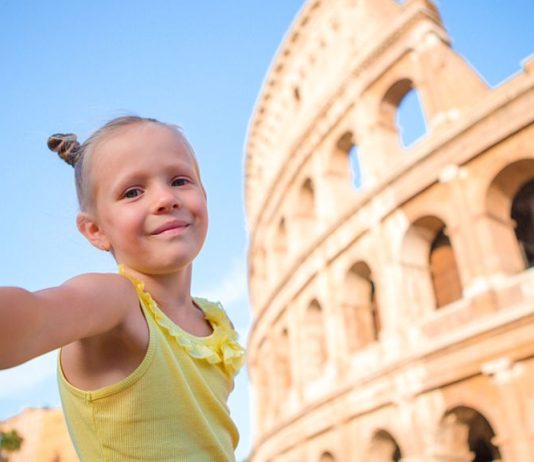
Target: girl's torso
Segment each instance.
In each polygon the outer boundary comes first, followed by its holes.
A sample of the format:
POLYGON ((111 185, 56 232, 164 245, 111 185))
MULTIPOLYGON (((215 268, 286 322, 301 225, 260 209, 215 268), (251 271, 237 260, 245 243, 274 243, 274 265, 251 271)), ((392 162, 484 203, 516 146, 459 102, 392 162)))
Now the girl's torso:
POLYGON ((238 437, 236 428, 230 418, 226 400, 233 385, 233 377, 243 359, 243 351, 236 342, 236 336, 222 308, 201 299, 197 300, 208 323, 203 336, 195 336, 182 329, 163 313, 138 281, 134 281, 142 308, 129 318, 123 331, 116 331, 103 341, 65 348, 61 351, 59 378, 61 395, 70 432, 82 460, 107 460, 111 461, 140 460, 233 460, 233 453, 238 437), (136 442, 137 438, 144 439, 146 434, 154 436, 154 441, 140 446, 136 442), (82 357, 82 364, 73 368, 73 361, 82 357), (94 362, 88 353, 97 351, 97 358, 94 362), (189 458, 181 459, 187 453, 189 458))

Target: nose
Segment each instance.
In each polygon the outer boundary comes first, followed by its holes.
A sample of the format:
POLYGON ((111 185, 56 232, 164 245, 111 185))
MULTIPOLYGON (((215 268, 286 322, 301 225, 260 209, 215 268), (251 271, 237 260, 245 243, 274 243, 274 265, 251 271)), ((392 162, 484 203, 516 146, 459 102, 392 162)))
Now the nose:
POLYGON ((165 185, 158 187, 155 192, 154 207, 155 211, 158 213, 166 212, 173 209, 179 208, 180 204, 176 192, 176 190, 165 185))

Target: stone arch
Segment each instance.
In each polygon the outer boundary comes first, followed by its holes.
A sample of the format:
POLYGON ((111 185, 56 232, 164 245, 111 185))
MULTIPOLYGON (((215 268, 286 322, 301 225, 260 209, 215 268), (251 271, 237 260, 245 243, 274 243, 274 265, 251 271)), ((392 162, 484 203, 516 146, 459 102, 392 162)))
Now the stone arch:
POLYGON ((294 242, 303 245, 310 242, 310 238, 314 236, 317 227, 316 216, 316 199, 314 182, 310 177, 306 177, 302 182, 298 190, 296 203, 293 211, 295 219, 295 226, 297 233, 294 242))
POLYGON ((321 168, 322 175, 321 179, 324 186, 321 192, 322 218, 337 219, 352 202, 354 191, 362 189, 363 175, 363 168, 358 141, 354 132, 350 127, 354 114, 347 115, 342 127, 329 137, 321 148, 322 163, 321 168))
POLYGON ((355 351, 369 344, 378 340, 381 327, 381 323, 378 305, 376 297, 376 285, 370 268, 365 262, 361 261, 352 265, 347 272, 345 278, 343 304, 343 310, 346 329, 347 341, 348 347, 350 351, 355 351))
POLYGON ((454 255, 454 250, 449 239, 445 222, 436 216, 425 216, 414 221, 407 231, 404 240, 402 248, 402 267, 408 293, 409 303, 419 311, 429 306, 440 307, 462 296, 461 280, 454 255))
POLYGON ((529 268, 534 266, 534 178, 528 181, 521 188, 514 197, 512 203, 511 214, 512 218, 515 223, 515 235, 521 249, 525 264, 529 268))
POLYGON ((389 130, 396 131, 395 118, 398 107, 405 96, 414 86, 412 79, 408 78, 400 78, 388 87, 379 104, 379 121, 382 127, 388 128, 389 130))
POLYGON ((301 356, 304 364, 304 373, 305 379, 309 380, 317 378, 320 374, 327 360, 327 355, 325 329, 324 321, 323 310, 317 299, 313 299, 306 308, 303 323, 303 339, 302 352, 301 356))
POLYGON ((289 332, 284 320, 281 327, 277 328, 273 338, 273 359, 271 371, 271 380, 272 390, 269 391, 273 394, 272 406, 272 410, 275 416, 283 415, 286 408, 286 404, 291 386, 291 360, 289 344, 289 332))
POLYGON ((420 94, 417 88, 412 87, 403 97, 397 108, 396 117, 396 125, 399 135, 400 144, 404 148, 409 148, 427 134, 427 125, 420 94))
POLYGON ((365 460, 368 462, 398 462, 401 460, 402 454, 399 446, 391 434, 385 430, 377 430, 374 434, 370 442, 365 460))
POLYGON ((362 171, 359 154, 359 147, 352 131, 345 131, 337 140, 329 163, 332 174, 339 180, 344 181, 347 185, 351 185, 353 188, 360 189, 362 185, 362 171))
POLYGON ((290 364, 291 357, 290 352, 289 332, 287 327, 284 326, 277 334, 277 340, 274 346, 275 350, 274 375, 275 375, 277 399, 276 402, 276 409, 279 414, 284 408, 284 404, 288 396, 292 383, 290 364))
POLYGON ((487 190, 485 209, 495 252, 500 258, 500 269, 509 274, 513 274, 533 265, 534 261, 534 215, 533 204, 534 159, 522 159, 507 165, 494 177, 487 190))
POLYGON ((419 114, 423 121, 426 128, 426 120, 424 108, 420 99, 418 90, 411 78, 404 77, 396 80, 386 91, 379 104, 378 115, 379 124, 385 136, 390 138, 390 145, 395 139, 395 145, 406 147, 406 145, 403 141, 402 131, 406 131, 406 127, 399 126, 399 122, 403 124, 410 121, 399 120, 399 116, 401 105, 412 95, 416 96, 415 109, 419 114))
POLYGON ((305 211, 308 215, 313 216, 315 213, 315 191, 314 184, 311 178, 307 177, 303 182, 299 192, 299 204, 305 211))
POLYGON ((455 301, 462 297, 462 287, 458 267, 452 246, 445 225, 438 232, 430 245, 429 264, 430 272, 437 309, 455 301))
POLYGON ((278 261, 283 261, 287 255, 288 246, 287 237, 287 230, 286 221, 285 217, 280 218, 276 231, 274 246, 275 251, 278 261))
POLYGON ((329 173, 336 177, 337 181, 343 181, 350 185, 351 178, 349 153, 351 148, 355 143, 355 138, 352 131, 348 130, 339 136, 332 151, 328 164, 329 173))
POLYGON ((318 462, 336 462, 336 459, 332 452, 328 451, 326 451, 322 453, 318 460, 320 461, 318 462))
POLYGON ((446 412, 441 420, 436 437, 436 446, 435 455, 440 461, 479 462, 497 462, 502 460, 499 448, 494 443, 496 436, 494 429, 488 420, 479 412, 471 407, 463 406, 458 406, 446 412))
POLYGON ((293 97, 296 104, 299 105, 301 101, 301 94, 299 86, 297 86, 297 85, 293 87, 293 97))

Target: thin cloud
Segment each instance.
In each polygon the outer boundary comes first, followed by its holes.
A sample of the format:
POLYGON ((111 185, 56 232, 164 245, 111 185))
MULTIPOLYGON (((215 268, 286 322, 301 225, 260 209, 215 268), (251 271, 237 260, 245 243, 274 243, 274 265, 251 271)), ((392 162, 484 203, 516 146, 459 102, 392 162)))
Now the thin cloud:
POLYGON ((15 368, 0 371, 0 398, 4 398, 18 395, 29 390, 33 389, 47 380, 54 379, 56 374, 57 360, 57 352, 54 351, 36 358, 15 368))
POLYGON ((202 296, 210 300, 219 301, 224 305, 232 305, 246 300, 247 296, 247 276, 245 262, 241 259, 237 259, 233 261, 228 272, 223 279, 217 282, 216 284, 201 291, 202 296))

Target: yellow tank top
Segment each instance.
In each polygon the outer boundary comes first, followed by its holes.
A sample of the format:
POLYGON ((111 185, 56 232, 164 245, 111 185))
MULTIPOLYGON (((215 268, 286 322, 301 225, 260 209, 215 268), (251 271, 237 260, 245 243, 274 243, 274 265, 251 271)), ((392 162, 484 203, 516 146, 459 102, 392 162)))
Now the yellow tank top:
POLYGON ((233 386, 233 379, 243 362, 244 351, 237 342, 237 335, 221 306, 202 299, 195 299, 213 328, 213 333, 207 337, 196 337, 182 330, 163 313, 149 294, 144 291, 143 283, 130 278, 135 285, 148 326, 150 339, 145 357, 133 373, 119 382, 94 391, 83 391, 68 383, 61 369, 61 352, 59 357, 58 378, 60 395, 69 431, 78 455, 83 462, 179 461, 198 462, 235 461, 234 451, 238 441, 238 433, 227 406, 227 398, 233 386))

